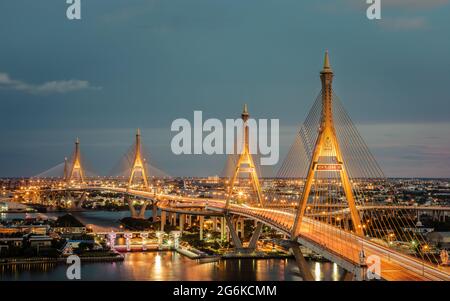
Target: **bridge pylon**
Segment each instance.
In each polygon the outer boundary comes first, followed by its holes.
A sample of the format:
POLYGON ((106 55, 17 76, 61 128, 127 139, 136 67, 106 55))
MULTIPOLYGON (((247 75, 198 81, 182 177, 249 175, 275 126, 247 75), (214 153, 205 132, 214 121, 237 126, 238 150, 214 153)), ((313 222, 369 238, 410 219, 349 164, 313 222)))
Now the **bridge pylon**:
MULTIPOLYGON (((137 174, 140 174, 142 179, 144 191, 149 189, 148 180, 148 176, 145 159, 142 157, 141 142, 141 138, 140 129, 137 129, 136 133, 134 155, 133 162, 131 166, 129 180, 128 178, 128 183, 127 190, 130 189, 137 174)), ((137 212, 133 204, 133 200, 126 195, 125 200, 128 204, 130 209, 131 215, 134 218, 145 219, 145 212, 147 205, 146 201, 140 208, 139 212, 137 212)))
POLYGON ((66 159, 65 162, 65 166, 64 171, 65 175, 65 179, 68 184, 70 184, 78 180, 82 185, 85 181, 85 174, 83 166, 81 160, 80 149, 80 145, 79 138, 77 138, 75 142, 75 150, 72 161, 68 166, 67 161, 66 159))
MULTIPOLYGON (((337 173, 337 179, 339 179, 349 208, 354 230, 359 235, 363 235, 363 229, 358 211, 356 207, 355 197, 352 189, 352 185, 347 170, 336 133, 335 125, 333 117, 333 96, 332 83, 334 75, 330 65, 328 51, 326 51, 324 61, 323 69, 320 73, 321 83, 322 81, 321 113, 319 131, 312 153, 312 155, 299 205, 297 210, 292 231, 292 237, 295 238, 300 233, 302 222, 313 185, 324 181, 321 175, 333 174, 333 176, 337 173)), ((325 197, 321 196, 322 199, 330 198, 330 196, 325 197)))
POLYGON ((228 194, 225 208, 229 208, 230 201, 232 197, 235 184, 239 174, 249 174, 251 183, 257 200, 257 204, 261 207, 263 207, 263 199, 262 192, 256 169, 250 149, 249 144, 249 129, 248 122, 249 116, 247 104, 245 104, 242 112, 241 117, 243 121, 243 141, 242 150, 240 154, 232 175, 230 178, 228 186, 228 194))
POLYGON ((131 167, 131 170, 130 175, 128 181, 128 189, 132 184, 136 174, 140 172, 141 175, 145 190, 148 190, 149 186, 147 177, 148 177, 145 165, 145 160, 142 156, 141 147, 141 140, 140 129, 137 129, 136 136, 135 149, 135 153, 133 163, 131 167))

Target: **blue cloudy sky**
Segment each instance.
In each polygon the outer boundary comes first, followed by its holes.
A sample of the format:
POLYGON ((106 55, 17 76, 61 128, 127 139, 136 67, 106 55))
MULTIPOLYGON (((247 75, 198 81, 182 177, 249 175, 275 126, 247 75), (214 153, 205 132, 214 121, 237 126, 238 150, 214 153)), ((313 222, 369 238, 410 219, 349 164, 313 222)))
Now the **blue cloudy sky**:
POLYGON ((221 172, 224 162, 224 156, 175 156, 170 152, 171 122, 178 117, 193 119, 193 110, 204 110, 204 117, 230 118, 238 116, 245 101, 249 104, 250 113, 257 118, 279 118, 281 128, 281 158, 294 138, 296 126, 303 121, 320 87, 319 74, 325 49, 329 49, 335 76, 335 89, 387 176, 430 177, 450 177, 450 0, 382 0, 382 21, 368 21, 365 0, 323 0, 319 1, 271 0, 82 0, 82 21, 66 20, 66 0, 1 0, 0 8, 0 177, 35 175, 61 162, 71 152, 74 138, 80 136, 85 161, 99 174, 107 174, 132 143, 135 128, 141 127, 143 140, 157 166, 173 175, 213 175, 221 172))

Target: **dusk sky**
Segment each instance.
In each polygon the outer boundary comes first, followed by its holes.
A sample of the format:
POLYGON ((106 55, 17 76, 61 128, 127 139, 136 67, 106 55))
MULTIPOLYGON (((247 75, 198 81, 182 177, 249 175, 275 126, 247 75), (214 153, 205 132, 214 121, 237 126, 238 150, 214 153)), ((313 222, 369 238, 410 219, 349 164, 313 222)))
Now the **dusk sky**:
POLYGON ((173 155, 170 148, 172 121, 178 118, 193 119, 193 110, 202 110, 205 118, 239 118, 243 103, 248 103, 251 116, 257 118, 280 118, 280 164, 294 139, 296 129, 304 120, 320 89, 319 73, 322 67, 324 50, 328 49, 335 77, 334 89, 386 175, 390 177, 450 177, 450 0, 382 0, 382 20, 367 20, 365 0, 323 0, 319 1, 273 0, 82 0, 82 20, 70 21, 66 18, 66 0, 1 0, 0 8, 0 177, 36 175, 60 163, 72 152, 74 139, 79 136, 84 160, 95 173, 105 175, 116 165, 133 141, 136 128, 141 128, 143 141, 157 167, 172 175, 206 176, 220 174, 225 162, 224 155, 173 155))

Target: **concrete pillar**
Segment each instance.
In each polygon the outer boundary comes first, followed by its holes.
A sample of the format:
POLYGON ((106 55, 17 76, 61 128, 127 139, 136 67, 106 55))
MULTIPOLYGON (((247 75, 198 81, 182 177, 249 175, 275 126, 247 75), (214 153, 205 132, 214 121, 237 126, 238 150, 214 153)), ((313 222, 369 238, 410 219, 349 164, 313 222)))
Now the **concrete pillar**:
POLYGON ((298 244, 297 243, 293 243, 291 247, 297 264, 299 269, 300 275, 302 277, 303 281, 314 281, 314 278, 311 272, 309 265, 305 259, 302 253, 298 244))
POLYGON ((221 240, 225 240, 226 238, 226 234, 225 219, 226 218, 222 217, 220 219, 220 223, 221 237, 220 235, 221 239, 221 240))
POLYGON ((204 216, 200 216, 199 218, 200 222, 199 220, 200 236, 200 240, 203 240, 203 234, 204 220, 204 216))
POLYGON ((191 227, 192 225, 192 216, 191 215, 187 215, 186 217, 188 226, 191 227))
POLYGON ((176 221, 174 224, 174 214, 175 213, 171 212, 169 214, 169 222, 171 226, 176 226, 176 221))
POLYGON ((248 248, 253 251, 254 250, 256 249, 257 243, 258 240, 262 231, 263 225, 262 223, 257 223, 256 227, 255 228, 254 232, 250 240, 248 248))
POLYGON ((233 224, 233 222, 229 216, 226 216, 226 221, 229 229, 229 233, 231 234, 234 246, 237 249, 242 249, 242 243, 236 231, 236 227, 233 224))
POLYGON ((166 222, 166 211, 161 211, 161 231, 164 231, 164 227, 166 222))
POLYGON ((146 208, 148 203, 144 202, 139 212, 138 217, 138 218, 143 219, 145 219, 145 214, 146 208))
POLYGON ((180 234, 182 235, 184 228, 185 221, 186 215, 184 214, 180 214, 179 219, 179 224, 180 234))
POLYGON ((242 239, 244 236, 244 219, 240 218, 237 218, 234 225, 235 225, 234 227, 236 230, 237 235, 242 239))
POLYGON ((132 199, 127 195, 124 196, 124 201, 129 204, 128 205, 130 210, 131 216, 132 218, 136 218, 137 217, 137 213, 134 207, 133 203, 133 199, 132 199))

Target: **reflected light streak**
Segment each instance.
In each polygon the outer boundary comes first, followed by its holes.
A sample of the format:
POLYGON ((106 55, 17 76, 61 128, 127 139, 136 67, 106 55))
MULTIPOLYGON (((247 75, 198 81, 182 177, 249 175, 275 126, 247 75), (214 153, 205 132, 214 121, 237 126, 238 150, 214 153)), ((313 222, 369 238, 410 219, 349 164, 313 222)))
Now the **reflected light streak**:
POLYGON ((338 265, 335 263, 333 263, 333 268, 332 277, 333 281, 337 281, 339 280, 338 265))
POLYGON ((154 272, 158 278, 159 277, 162 275, 162 266, 161 257, 158 253, 155 257, 154 272))
POLYGON ((316 262, 315 264, 315 268, 314 273, 315 279, 316 281, 320 281, 321 277, 321 267, 319 262, 316 262))

